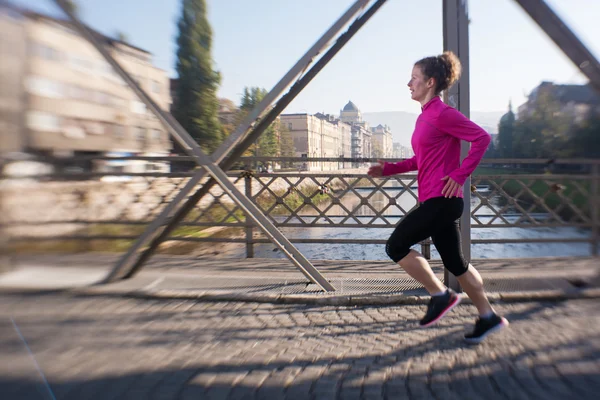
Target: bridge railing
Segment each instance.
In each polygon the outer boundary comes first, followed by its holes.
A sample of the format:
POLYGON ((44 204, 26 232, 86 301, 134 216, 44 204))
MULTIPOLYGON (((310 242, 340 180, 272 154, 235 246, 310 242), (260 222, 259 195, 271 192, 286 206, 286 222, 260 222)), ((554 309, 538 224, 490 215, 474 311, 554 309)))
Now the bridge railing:
MULTIPOLYGON (((79 157, 67 159, 39 159, 6 163, 0 185, 1 228, 11 250, 59 249, 123 251, 175 195, 193 173, 195 165, 189 157, 79 157)), ((318 244, 384 244, 391 229, 417 204, 418 185, 416 172, 377 179, 366 176, 366 170, 375 159, 319 158, 263 158, 242 158, 237 168, 227 175, 279 228, 285 230, 293 243, 318 244), (339 228, 353 230, 367 229, 379 233, 354 235, 305 234, 316 228, 339 228)), ((597 255, 600 236, 600 160, 545 160, 491 159, 484 161, 472 176, 471 227, 480 234, 472 235, 471 244, 588 243, 590 254, 597 255), (540 232, 525 238, 486 234, 506 227, 540 232), (578 235, 562 235, 561 228, 573 228, 578 235)), ((245 248, 246 257, 254 257, 255 244, 268 243, 230 198, 218 188, 214 188, 172 233, 168 240, 188 244, 186 248, 192 248, 194 244, 216 242, 237 243, 245 248)), ((421 249, 427 257, 431 256, 430 241, 421 242, 421 249)))

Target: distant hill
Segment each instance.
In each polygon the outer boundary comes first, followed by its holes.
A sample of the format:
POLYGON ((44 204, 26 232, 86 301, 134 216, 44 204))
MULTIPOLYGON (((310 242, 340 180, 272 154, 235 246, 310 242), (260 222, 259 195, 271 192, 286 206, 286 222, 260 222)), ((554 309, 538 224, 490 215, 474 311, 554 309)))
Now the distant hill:
MULTIPOLYGON (((362 114, 364 120, 368 121, 371 126, 374 127, 380 124, 390 126, 394 141, 406 146, 410 146, 410 140, 418 114, 400 111, 394 111, 392 112, 367 112, 362 114)), ((505 112, 504 111, 492 112, 483 112, 473 111, 471 116, 474 121, 491 134, 497 134, 498 124, 501 117, 505 112)))

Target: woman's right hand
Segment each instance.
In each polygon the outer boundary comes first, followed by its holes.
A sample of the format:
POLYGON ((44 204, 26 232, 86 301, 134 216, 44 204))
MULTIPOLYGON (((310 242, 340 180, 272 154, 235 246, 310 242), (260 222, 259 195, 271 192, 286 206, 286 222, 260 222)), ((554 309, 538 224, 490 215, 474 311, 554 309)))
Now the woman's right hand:
POLYGON ((378 160, 378 164, 374 165, 371 166, 368 171, 367 174, 372 177, 376 177, 377 178, 382 176, 385 163, 384 161, 378 160))

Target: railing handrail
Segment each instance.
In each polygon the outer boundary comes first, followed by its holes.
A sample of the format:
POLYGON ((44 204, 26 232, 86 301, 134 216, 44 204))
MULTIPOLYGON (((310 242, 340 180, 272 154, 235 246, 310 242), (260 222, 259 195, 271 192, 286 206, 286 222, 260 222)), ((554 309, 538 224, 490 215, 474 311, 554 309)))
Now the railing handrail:
MULTIPOLYGON (((110 161, 129 160, 133 161, 176 162, 190 162, 195 161, 195 157, 178 155, 166 156, 87 156, 79 155, 71 157, 42 156, 34 155, 12 155, 9 153, 4 155, 0 153, 0 159, 4 159, 5 162, 28 161, 46 162, 52 164, 58 164, 77 161, 110 161)), ((278 157, 261 156, 257 157, 241 157, 239 160, 240 163, 251 161, 270 162, 325 162, 366 163, 375 163, 379 161, 395 162, 404 160, 407 158, 396 158, 390 157, 386 158, 372 157, 357 158, 349 157, 278 157)), ((479 165, 496 164, 531 164, 542 165, 546 164, 550 165, 554 164, 565 165, 579 164, 584 165, 600 165, 600 159, 580 158, 551 159, 547 158, 523 159, 519 158, 484 158, 479 165)))
MULTIPOLYGON (((416 204, 418 185, 416 172, 378 179, 368 177, 364 167, 359 171, 352 171, 297 171, 291 168, 288 172, 258 173, 243 171, 230 171, 227 175, 239 185, 245 186, 246 195, 262 206, 264 212, 272 218, 275 226, 294 228, 391 228, 416 204), (288 208, 289 195, 293 189, 299 193, 288 208), (362 211, 362 205, 372 209, 362 211)), ((599 213, 600 160, 588 160, 594 168, 574 169, 572 175, 558 168, 556 173, 549 173, 549 163, 542 164, 542 160, 534 160, 543 167, 512 169, 504 174, 502 168, 491 168, 473 176, 474 196, 480 203, 471 212, 472 228, 545 228, 568 227, 590 229, 590 237, 564 238, 560 237, 531 239, 535 242, 591 242, 594 255, 598 250, 600 223, 599 213)), ((47 213, 40 217, 30 217, 27 210, 13 218, 9 209, 1 229, 10 229, 12 224, 24 228, 27 236, 27 226, 48 224, 47 229, 64 224, 77 224, 94 228, 92 236, 65 235, 61 237, 88 240, 112 238, 125 239, 122 231, 114 231, 108 235, 96 226, 100 224, 127 226, 144 224, 154 210, 164 206, 168 200, 138 200, 124 205, 116 202, 101 207, 98 194, 122 191, 139 199, 142 192, 165 197, 169 190, 192 176, 194 171, 190 170, 174 172, 118 172, 114 171, 71 173, 64 172, 42 175, 22 176, 31 180, 57 177, 63 180, 55 185, 36 184, 29 186, 18 185, 11 189, 11 181, 0 187, 9 196, 28 196, 27 190, 46 191, 50 194, 71 195, 82 211, 78 214, 58 205, 48 204, 59 216, 47 213), (110 183, 85 178, 119 176, 131 177, 131 187, 119 180, 112 186, 97 186, 110 183), (139 210, 138 205, 144 210, 141 216, 127 216, 127 212, 139 210), (81 185, 69 183, 72 178, 80 178, 81 185), (145 182, 149 186, 139 186, 136 182, 145 182), (91 216, 87 211, 99 211, 91 216)), ((197 215, 202 216, 213 205, 226 209, 226 215, 189 224, 184 222, 182 226, 214 226, 244 228, 247 232, 246 243, 248 247, 261 242, 251 234, 253 229, 238 216, 233 218, 235 210, 216 194, 197 209, 197 215)), ((511 243, 499 238, 487 239, 473 239, 472 243, 511 243)), ((204 241, 197 237, 187 237, 179 235, 169 240, 204 241)), ((515 160, 487 159, 484 164, 515 160)), ((316 158, 281 158, 309 162, 316 158)), ((158 157, 143 157, 152 160, 165 160, 158 157)), ((359 243, 375 243, 370 238, 359 243)), ((300 243, 305 239, 297 238, 293 241, 300 243)), ((524 160, 517 160, 519 164, 524 164, 524 160)))

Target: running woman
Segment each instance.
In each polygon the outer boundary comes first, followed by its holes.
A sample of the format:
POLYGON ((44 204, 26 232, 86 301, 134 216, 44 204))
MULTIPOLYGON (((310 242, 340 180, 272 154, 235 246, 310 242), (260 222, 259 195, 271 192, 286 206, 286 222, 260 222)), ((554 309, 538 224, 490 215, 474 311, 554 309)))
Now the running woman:
POLYGON ((386 252, 391 259, 402 267, 409 275, 422 284, 431 296, 425 315, 419 324, 422 328, 432 326, 460 302, 460 296, 454 291, 446 287, 435 275, 426 259, 410 247, 430 237, 439 253, 445 268, 454 275, 479 312, 474 330, 464 336, 467 342, 478 343, 484 340, 486 336, 509 325, 507 319, 496 314, 485 293, 482 279, 477 270, 464 259, 461 247, 461 238, 458 224, 464 208, 463 195, 463 186, 466 180, 479 164, 490 142, 490 135, 455 109, 442 102, 439 94, 449 88, 459 79, 461 71, 460 60, 451 52, 445 52, 441 55, 424 58, 414 64, 411 78, 408 84, 412 99, 421 103, 422 111, 417 120, 411 143, 416 156, 398 163, 381 162, 369 168, 368 175, 372 177, 388 176, 418 170, 418 207, 404 217, 397 226, 386 244, 386 252), (461 139, 472 144, 467 157, 460 164, 461 139))

